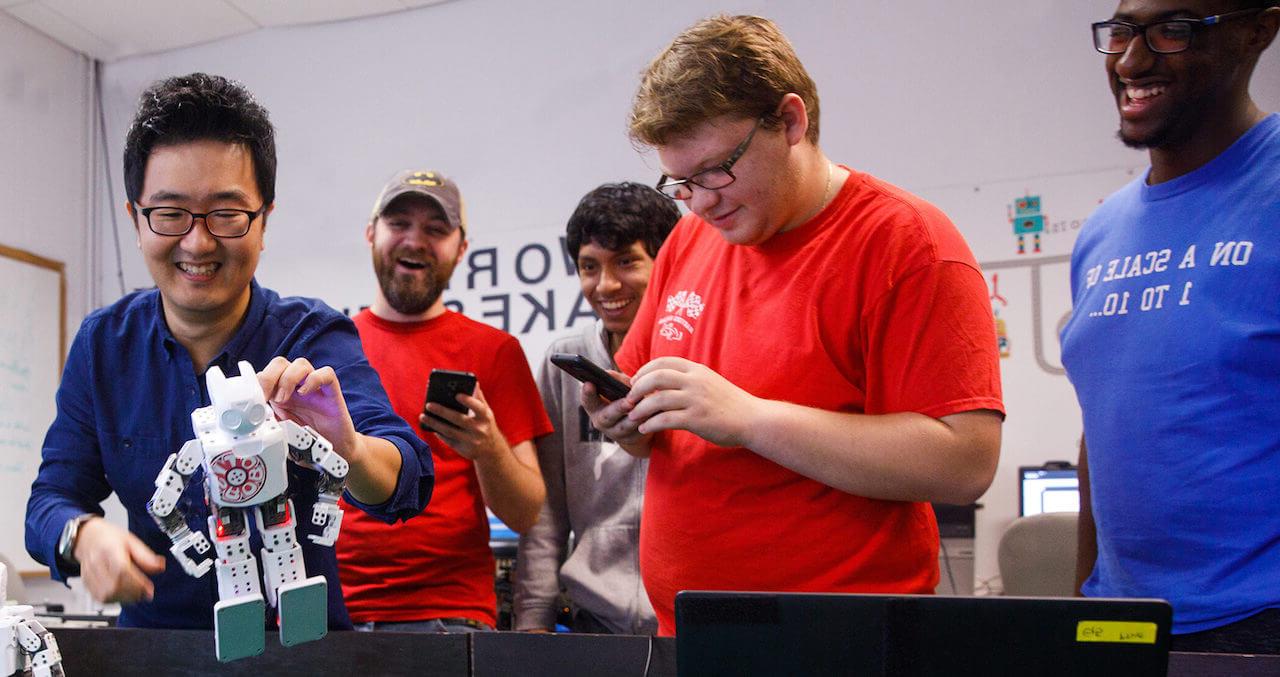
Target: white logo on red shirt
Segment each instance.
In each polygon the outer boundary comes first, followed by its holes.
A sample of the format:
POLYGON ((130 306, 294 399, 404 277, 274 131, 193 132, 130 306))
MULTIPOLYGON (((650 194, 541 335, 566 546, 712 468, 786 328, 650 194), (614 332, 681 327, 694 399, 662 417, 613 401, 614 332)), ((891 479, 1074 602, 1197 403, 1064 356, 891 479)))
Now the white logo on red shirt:
POLYGON ((659 335, 669 341, 682 341, 686 334, 694 334, 694 327, 690 320, 695 320, 699 318, 705 308, 702 298, 694 291, 681 290, 667 299, 665 310, 669 314, 659 319, 659 335))

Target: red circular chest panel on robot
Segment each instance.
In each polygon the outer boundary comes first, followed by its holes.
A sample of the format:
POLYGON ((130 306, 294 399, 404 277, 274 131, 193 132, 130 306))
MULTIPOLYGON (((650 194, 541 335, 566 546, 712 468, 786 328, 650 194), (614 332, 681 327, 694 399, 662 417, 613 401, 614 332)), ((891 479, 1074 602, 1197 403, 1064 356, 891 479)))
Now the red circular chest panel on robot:
POLYGON ((215 457, 209 464, 212 472, 217 481, 219 494, 226 502, 241 503, 250 500, 260 492, 264 485, 267 477, 266 466, 263 460, 258 456, 238 457, 230 450, 215 457))

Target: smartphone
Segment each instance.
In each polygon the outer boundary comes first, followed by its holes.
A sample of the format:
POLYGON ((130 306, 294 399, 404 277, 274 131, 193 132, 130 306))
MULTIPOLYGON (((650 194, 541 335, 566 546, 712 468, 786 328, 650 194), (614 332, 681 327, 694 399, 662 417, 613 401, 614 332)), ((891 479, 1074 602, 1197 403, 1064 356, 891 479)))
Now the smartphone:
MULTIPOLYGON (((457 401, 456 395, 460 393, 471 394, 475 391, 477 379, 474 373, 437 369, 433 369, 429 377, 426 402, 434 402, 448 408, 464 414, 470 410, 464 405, 457 401)), ((425 410, 425 401, 423 413, 428 419, 439 421, 448 426, 453 425, 438 416, 425 410)), ((425 429, 432 429, 426 426, 421 426, 425 429)))
POLYGON ((579 381, 593 383, 601 397, 611 401, 620 399, 626 396, 630 390, 628 386, 582 355, 563 353, 553 353, 550 358, 553 364, 565 371, 579 381))

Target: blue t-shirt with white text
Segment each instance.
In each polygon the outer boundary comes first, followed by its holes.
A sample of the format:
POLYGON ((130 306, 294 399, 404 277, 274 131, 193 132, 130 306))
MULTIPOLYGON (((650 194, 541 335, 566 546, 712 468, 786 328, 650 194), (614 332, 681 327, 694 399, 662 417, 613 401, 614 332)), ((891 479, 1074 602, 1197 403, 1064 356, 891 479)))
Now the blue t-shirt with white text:
POLYGON ((1262 120, 1215 159, 1191 173, 1157 185, 1147 185, 1145 175, 1114 194, 1087 221, 1071 257, 1073 314, 1062 334, 1062 359, 1082 406, 1098 551, 1095 569, 1083 588, 1088 596, 1165 598, 1173 604, 1175 633, 1195 632, 1231 623, 1280 603, 1280 114, 1262 120))

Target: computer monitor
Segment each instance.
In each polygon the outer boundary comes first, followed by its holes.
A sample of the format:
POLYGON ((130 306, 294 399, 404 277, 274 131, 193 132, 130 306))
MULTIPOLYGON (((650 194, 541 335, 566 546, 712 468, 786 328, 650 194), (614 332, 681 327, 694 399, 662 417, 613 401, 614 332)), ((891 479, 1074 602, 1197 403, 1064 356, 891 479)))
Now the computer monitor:
POLYGON ((1080 503, 1077 467, 1064 462, 1053 462, 1040 466, 1029 467, 1025 466, 1019 468, 1020 487, 1019 498, 1019 516, 1026 516, 1049 512, 1078 512, 1080 503))
POLYGON ((486 510, 487 514, 490 533, 489 539, 491 546, 496 547, 503 545, 508 545, 513 546, 518 542, 519 536, 516 532, 502 522, 491 510, 486 510))

